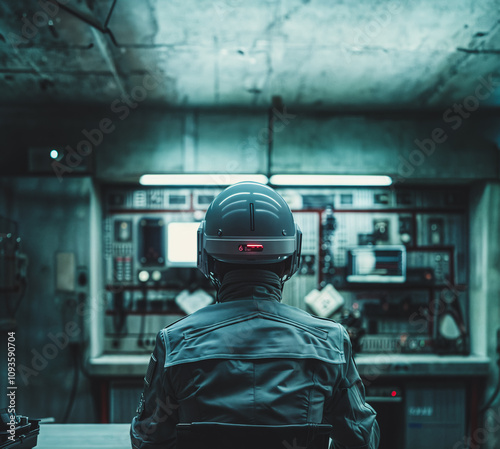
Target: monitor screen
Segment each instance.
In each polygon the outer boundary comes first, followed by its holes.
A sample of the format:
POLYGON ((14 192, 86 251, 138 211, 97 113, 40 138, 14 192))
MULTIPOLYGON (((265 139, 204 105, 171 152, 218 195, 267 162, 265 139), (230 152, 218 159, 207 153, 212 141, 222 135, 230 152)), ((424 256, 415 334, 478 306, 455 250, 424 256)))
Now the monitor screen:
POLYGON ((200 223, 196 222, 172 222, 168 224, 167 239, 167 267, 197 267, 197 233, 200 223))
MULTIPOLYGON (((140 239, 140 246, 139 257, 140 263, 144 266, 164 266, 165 262, 164 237, 164 221, 161 219, 156 219, 144 218, 139 221, 140 231, 139 235, 140 239)), ((122 235, 120 232, 117 237, 122 235)), ((115 222, 115 231, 117 226, 115 222)), ((122 223, 126 223, 126 221, 122 221, 122 223)))
POLYGON ((347 250, 347 281, 354 283, 403 283, 406 279, 406 248, 402 246, 361 246, 347 250))

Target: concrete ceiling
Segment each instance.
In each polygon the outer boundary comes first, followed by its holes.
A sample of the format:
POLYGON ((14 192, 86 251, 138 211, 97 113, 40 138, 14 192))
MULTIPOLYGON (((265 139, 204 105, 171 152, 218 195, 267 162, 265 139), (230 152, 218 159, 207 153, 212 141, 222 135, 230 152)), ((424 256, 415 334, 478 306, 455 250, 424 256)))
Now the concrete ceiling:
POLYGON ((500 0, 344 0, 217 0, 213 2, 197 0, 61 0, 58 5, 46 0, 5 0, 0 3, 0 102, 4 105, 26 105, 64 103, 112 105, 113 101, 131 93, 151 104, 176 107, 268 107, 273 96, 280 96, 288 107, 351 111, 447 108, 473 95, 483 107, 500 107, 500 88, 480 88, 480 98, 475 90, 485 82, 500 84, 500 0), (147 76, 149 70, 154 70, 159 86, 147 76), (140 88, 145 81, 149 90, 140 88))

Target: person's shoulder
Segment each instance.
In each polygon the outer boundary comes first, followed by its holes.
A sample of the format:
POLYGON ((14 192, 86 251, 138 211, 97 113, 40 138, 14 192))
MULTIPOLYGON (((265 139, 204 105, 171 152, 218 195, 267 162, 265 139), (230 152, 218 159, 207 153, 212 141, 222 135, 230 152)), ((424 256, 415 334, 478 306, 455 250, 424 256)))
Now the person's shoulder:
POLYGON ((284 309, 288 310, 291 315, 297 320, 303 321, 309 324, 322 328, 330 329, 342 332, 346 329, 340 324, 332 319, 321 317, 310 313, 304 310, 297 307, 281 303, 280 306, 284 309))
POLYGON ((197 324, 204 318, 208 315, 210 315, 214 308, 215 304, 211 304, 200 309, 188 315, 184 316, 164 327, 161 331, 170 332, 174 332, 182 328, 191 326, 197 324))
POLYGON ((332 348, 340 354, 343 354, 345 342, 348 337, 347 331, 343 325, 329 318, 326 318, 314 315, 302 309, 292 306, 284 304, 281 304, 281 310, 286 312, 288 318, 290 318, 301 327, 304 326, 305 329, 315 329, 321 331, 324 336, 323 341, 328 347, 332 348))

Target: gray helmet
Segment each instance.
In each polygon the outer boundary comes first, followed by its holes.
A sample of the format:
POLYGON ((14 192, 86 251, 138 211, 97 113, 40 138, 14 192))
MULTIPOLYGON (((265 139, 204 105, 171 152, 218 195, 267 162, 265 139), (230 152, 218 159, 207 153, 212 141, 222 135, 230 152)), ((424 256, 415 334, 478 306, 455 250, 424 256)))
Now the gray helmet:
POLYGON ((253 182, 242 182, 228 187, 215 198, 207 210, 205 220, 201 222, 198 232, 198 255, 197 266, 205 276, 213 280, 217 275, 214 269, 214 260, 232 264, 271 264, 285 261, 285 280, 289 279, 299 268, 302 237, 300 229, 294 221, 290 208, 283 198, 271 188, 265 185, 253 182))

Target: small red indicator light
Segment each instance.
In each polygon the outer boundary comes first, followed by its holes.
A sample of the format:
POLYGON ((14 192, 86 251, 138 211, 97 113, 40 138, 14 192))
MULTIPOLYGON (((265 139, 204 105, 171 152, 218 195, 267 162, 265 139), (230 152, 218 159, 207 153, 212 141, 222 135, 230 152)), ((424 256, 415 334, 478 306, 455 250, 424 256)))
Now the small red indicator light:
POLYGON ((263 251, 263 245, 261 244, 241 244, 243 245, 239 245, 238 249, 239 251, 252 252, 259 252, 263 251))
POLYGON ((392 397, 394 397, 398 394, 397 393, 396 391, 392 391, 391 394, 392 397))

